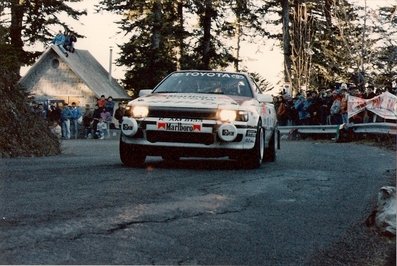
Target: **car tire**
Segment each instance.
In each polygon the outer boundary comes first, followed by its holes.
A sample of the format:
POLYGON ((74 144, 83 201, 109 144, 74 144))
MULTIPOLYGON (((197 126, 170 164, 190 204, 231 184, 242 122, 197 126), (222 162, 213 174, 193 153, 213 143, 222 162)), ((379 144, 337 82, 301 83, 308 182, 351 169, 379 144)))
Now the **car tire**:
POLYGON ((143 153, 138 151, 133 144, 128 144, 122 141, 120 137, 119 148, 120 158, 122 162, 125 166, 132 167, 142 167, 145 161, 146 157, 143 153))
POLYGON ((259 168, 263 161, 264 156, 265 142, 264 128, 261 126, 261 122, 258 123, 256 138, 255 141, 255 146, 249 151, 247 153, 242 160, 244 168, 251 169, 259 168))
POLYGON ((277 138, 275 129, 270 139, 268 144, 268 148, 266 149, 265 150, 265 156, 264 160, 267 162, 272 162, 276 161, 276 143, 277 145, 276 136, 277 138))

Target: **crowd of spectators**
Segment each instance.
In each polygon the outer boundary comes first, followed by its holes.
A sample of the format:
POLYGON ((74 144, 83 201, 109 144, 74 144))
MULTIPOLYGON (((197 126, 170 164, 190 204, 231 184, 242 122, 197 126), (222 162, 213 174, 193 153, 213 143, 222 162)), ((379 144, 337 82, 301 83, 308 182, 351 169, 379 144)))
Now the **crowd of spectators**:
POLYGON ((91 108, 90 104, 86 104, 84 109, 80 108, 74 101, 70 105, 64 102, 50 103, 46 106, 42 103, 32 103, 32 112, 35 112, 39 116, 47 120, 50 130, 61 139, 72 139, 83 138, 104 139, 110 136, 110 129, 114 126, 113 117, 120 123, 124 114, 124 104, 120 103, 117 109, 114 111, 115 103, 110 95, 107 99, 104 95, 102 95, 97 101, 93 108, 91 108))
MULTIPOLYGON (((348 123, 365 123, 374 122, 381 119, 369 111, 364 111, 348 119, 347 106, 347 99, 349 95, 366 99, 371 99, 384 92, 384 90, 375 89, 373 86, 368 86, 364 92, 353 85, 342 84, 335 89, 327 89, 323 88, 318 91, 307 91, 305 97, 303 93, 298 93, 294 98, 284 92, 279 95, 274 97, 274 101, 278 120, 280 126, 295 125, 334 125, 348 123)), ((396 89, 390 89, 389 91, 396 96, 396 89)))

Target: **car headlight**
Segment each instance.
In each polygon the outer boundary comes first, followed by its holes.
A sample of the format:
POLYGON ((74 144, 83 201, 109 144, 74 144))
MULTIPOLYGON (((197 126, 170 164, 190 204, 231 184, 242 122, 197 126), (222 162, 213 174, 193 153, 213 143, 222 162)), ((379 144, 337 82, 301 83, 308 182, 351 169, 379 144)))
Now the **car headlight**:
POLYGON ((237 116, 237 112, 235 110, 231 110, 223 109, 219 111, 218 116, 221 121, 226 122, 226 121, 231 122, 236 120, 237 116))
POLYGON ((135 106, 133 107, 132 108, 132 112, 131 112, 133 117, 140 118, 147 117, 147 116, 149 112, 149 110, 147 106, 135 106))

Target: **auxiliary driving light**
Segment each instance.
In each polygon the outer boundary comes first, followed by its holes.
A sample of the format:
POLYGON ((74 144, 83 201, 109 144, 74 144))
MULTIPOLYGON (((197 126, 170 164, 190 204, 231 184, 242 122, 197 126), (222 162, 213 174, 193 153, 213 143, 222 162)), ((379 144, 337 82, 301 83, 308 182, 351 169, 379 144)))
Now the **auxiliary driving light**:
POLYGON ((220 139, 226 142, 230 142, 235 140, 238 134, 237 129, 233 124, 223 124, 219 127, 218 131, 218 135, 220 139))
POLYGON ((123 120, 121 126, 121 130, 124 135, 131 137, 135 135, 137 133, 138 129, 138 125, 136 120, 132 118, 127 117, 123 117, 123 120))

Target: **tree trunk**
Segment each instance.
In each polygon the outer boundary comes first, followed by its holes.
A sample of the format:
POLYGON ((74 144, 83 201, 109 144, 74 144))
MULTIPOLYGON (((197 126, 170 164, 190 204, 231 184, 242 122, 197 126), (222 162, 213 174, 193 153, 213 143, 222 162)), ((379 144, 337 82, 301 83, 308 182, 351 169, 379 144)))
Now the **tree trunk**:
POLYGON ((162 7, 161 0, 156 0, 153 7, 153 15, 154 19, 152 37, 152 49, 156 51, 157 50, 160 48, 161 38, 162 17, 162 7))
POLYGON ((241 25, 239 17, 238 19, 236 29, 237 41, 236 45, 235 54, 234 67, 236 72, 238 72, 240 71, 239 66, 240 59, 241 41, 241 25))
POLYGON ((283 43, 284 65, 284 81, 287 83, 291 83, 291 64, 292 66, 291 58, 291 39, 289 31, 289 24, 290 22, 289 15, 290 8, 289 4, 289 0, 283 0, 281 1, 282 11, 282 21, 283 25, 282 29, 283 35, 283 43))
POLYGON ((178 43, 177 62, 177 70, 180 70, 182 67, 181 60, 183 60, 184 56, 184 33, 183 35, 184 29, 184 23, 183 6, 184 8, 183 2, 184 0, 180 1, 178 1, 177 6, 177 13, 179 21, 179 27, 178 25, 179 30, 178 43))
POLYGON ((203 42, 202 59, 202 69, 210 69, 210 61, 211 41, 211 25, 213 9, 212 6, 212 0, 205 0, 205 4, 204 2, 205 8, 203 22, 203 31, 204 33, 203 38, 203 42))
POLYGON ((10 34, 11 44, 14 49, 15 49, 19 63, 14 65, 19 66, 12 70, 14 72, 19 75, 20 71, 21 65, 25 63, 24 56, 24 52, 23 48, 24 44, 22 40, 22 31, 23 27, 22 24, 24 12, 24 8, 22 4, 19 0, 12 0, 11 3, 11 17, 10 34))
POLYGON ((234 68, 237 73, 239 70, 240 55, 241 45, 241 36, 242 32, 241 17, 241 13, 242 5, 241 1, 237 1, 236 18, 236 46, 235 51, 234 68))

